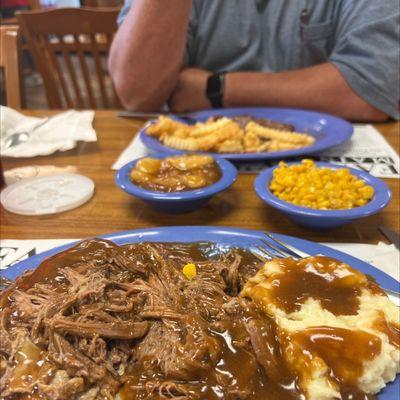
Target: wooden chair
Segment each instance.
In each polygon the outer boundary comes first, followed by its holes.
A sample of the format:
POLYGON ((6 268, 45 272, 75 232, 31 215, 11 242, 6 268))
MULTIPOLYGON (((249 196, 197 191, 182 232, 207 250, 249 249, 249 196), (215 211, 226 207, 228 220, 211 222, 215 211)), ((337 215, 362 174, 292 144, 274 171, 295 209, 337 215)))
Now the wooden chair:
POLYGON ((21 108, 22 104, 20 69, 20 43, 18 31, 18 27, 14 26, 0 26, 0 67, 4 69, 5 86, 6 94, 6 100, 7 106, 14 108, 21 108))
POLYGON ((107 71, 107 58, 113 36, 117 29, 116 21, 119 10, 118 8, 61 8, 44 11, 31 11, 17 13, 18 20, 25 39, 32 54, 36 67, 42 76, 50 109, 51 108, 75 108, 79 109, 90 108, 121 108, 120 104, 107 71))

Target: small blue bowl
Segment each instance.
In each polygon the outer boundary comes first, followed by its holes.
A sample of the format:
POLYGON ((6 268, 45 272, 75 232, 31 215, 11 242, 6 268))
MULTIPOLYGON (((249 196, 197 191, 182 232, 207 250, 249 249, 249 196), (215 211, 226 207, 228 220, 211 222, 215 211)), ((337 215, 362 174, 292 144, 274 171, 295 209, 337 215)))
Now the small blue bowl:
MULTIPOLYGON (((391 196, 391 192, 385 183, 381 180, 372 176, 369 173, 351 168, 348 168, 351 174, 361 179, 367 184, 373 187, 375 192, 374 197, 366 205, 350 209, 338 210, 321 210, 298 206, 280 199, 273 195, 269 188, 271 180, 273 176, 273 172, 278 166, 263 170, 257 177, 254 183, 254 188, 257 194, 261 199, 272 207, 282 212, 291 220, 297 224, 304 227, 317 230, 324 230, 338 227, 357 219, 369 216, 378 212, 384 208, 389 203, 391 196)), ((341 165, 321 162, 314 163, 320 167, 325 167, 336 170, 337 169, 347 168, 341 165)), ((299 164, 297 161, 287 165, 299 164)))
MULTIPOLYGON (((139 186, 134 184, 130 179, 130 172, 139 160, 139 159, 129 162, 118 170, 115 177, 116 184, 123 190, 128 193, 143 200, 159 211, 167 213, 176 214, 184 213, 196 210, 206 203, 216 194, 226 189, 234 183, 237 177, 237 170, 233 164, 226 160, 218 157, 213 157, 221 171, 221 176, 220 180, 213 184, 205 187, 194 190, 168 193, 160 192, 144 189, 139 186)), ((166 154, 152 154, 151 157, 161 159, 171 156, 166 154)))

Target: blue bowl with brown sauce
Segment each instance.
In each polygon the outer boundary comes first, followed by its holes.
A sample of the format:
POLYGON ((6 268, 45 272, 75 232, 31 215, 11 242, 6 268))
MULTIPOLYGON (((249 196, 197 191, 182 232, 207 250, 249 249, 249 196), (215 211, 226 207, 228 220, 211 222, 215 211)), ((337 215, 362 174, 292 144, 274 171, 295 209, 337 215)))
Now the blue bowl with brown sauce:
MULTIPOLYGON (((236 181, 237 175, 237 169, 232 163, 224 159, 217 157, 213 158, 220 170, 221 175, 218 181, 210 185, 192 190, 169 192, 163 192, 146 189, 132 182, 130 175, 131 171, 140 159, 148 157, 143 157, 127 163, 116 172, 115 179, 116 184, 125 192, 144 201, 158 211, 171 214, 179 214, 194 211, 206 204, 212 197, 228 188, 236 181)), ((163 159, 170 156, 166 154, 152 154, 150 158, 163 159)))

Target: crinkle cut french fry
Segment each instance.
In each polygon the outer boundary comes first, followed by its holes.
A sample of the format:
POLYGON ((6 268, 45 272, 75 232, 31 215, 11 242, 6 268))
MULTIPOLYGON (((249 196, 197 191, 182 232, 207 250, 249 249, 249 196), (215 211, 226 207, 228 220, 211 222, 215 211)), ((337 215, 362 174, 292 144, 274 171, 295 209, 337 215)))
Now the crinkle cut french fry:
POLYGON ((245 151, 248 152, 253 152, 257 151, 257 149, 261 144, 261 139, 256 135, 252 132, 248 132, 244 137, 243 142, 245 151))
POLYGON ((279 141, 288 143, 297 144, 304 146, 312 144, 315 140, 312 136, 305 134, 301 133, 278 130, 262 126, 252 121, 246 125, 246 132, 250 133, 250 131, 261 138, 279 141))
POLYGON ((198 138, 198 142, 202 150, 210 150, 219 143, 220 143, 230 138, 235 135, 233 134, 230 126, 226 126, 226 127, 220 129, 206 136, 198 138))
POLYGON ((157 137, 163 134, 174 134, 174 132, 180 129, 187 129, 188 125, 182 123, 174 120, 168 117, 160 116, 156 122, 152 124, 147 127, 146 132, 148 135, 157 137))
POLYGON ((197 140, 193 138, 181 138, 174 136, 165 136, 163 139, 163 143, 168 146, 179 150, 183 150, 194 151, 201 150, 199 146, 198 140, 197 140))
POLYGON ((221 153, 238 153, 243 152, 243 146, 241 140, 235 139, 228 139, 216 145, 216 150, 221 153))
POLYGON ((221 129, 223 129, 230 125, 234 124, 235 123, 227 118, 222 118, 208 124, 201 124, 199 123, 194 126, 190 134, 191 137, 203 137, 212 134, 221 129))

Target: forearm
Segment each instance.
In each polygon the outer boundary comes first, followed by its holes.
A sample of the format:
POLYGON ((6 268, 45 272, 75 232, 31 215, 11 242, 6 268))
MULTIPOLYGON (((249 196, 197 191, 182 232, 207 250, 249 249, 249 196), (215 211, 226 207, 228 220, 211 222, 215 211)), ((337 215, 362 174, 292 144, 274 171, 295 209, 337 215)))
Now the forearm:
POLYGON ((292 107, 316 110, 333 114, 352 120, 360 120, 379 121, 387 119, 386 114, 370 105, 355 93, 345 80, 337 68, 331 64, 327 63, 293 71, 273 73, 241 72, 227 74, 224 102, 226 107, 243 106, 259 106, 292 107))
POLYGON ((192 0, 135 0, 123 23, 116 34, 110 51, 109 64, 110 72, 119 97, 126 108, 147 111, 160 109, 167 100, 176 84, 183 60, 186 42, 187 31, 192 0))

